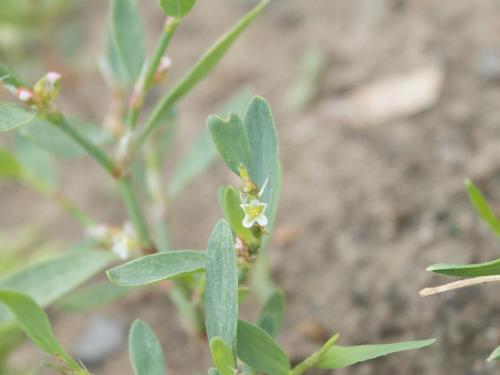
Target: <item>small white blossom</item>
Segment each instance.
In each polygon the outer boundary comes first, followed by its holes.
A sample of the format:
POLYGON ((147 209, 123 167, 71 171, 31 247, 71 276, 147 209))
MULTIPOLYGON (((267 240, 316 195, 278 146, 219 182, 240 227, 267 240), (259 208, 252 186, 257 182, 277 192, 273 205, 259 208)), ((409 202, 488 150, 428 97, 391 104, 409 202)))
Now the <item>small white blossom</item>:
POLYGON ((129 257, 129 253, 134 250, 137 245, 137 237, 134 228, 130 222, 126 222, 123 226, 121 230, 114 234, 112 238, 112 250, 121 260, 125 260, 129 257))
POLYGON ((242 223, 245 228, 251 228, 256 222, 260 226, 266 226, 268 223, 268 219, 265 214, 265 211, 267 207, 267 204, 261 202, 257 199, 253 199, 250 203, 244 203, 239 205, 244 210, 245 216, 242 223))

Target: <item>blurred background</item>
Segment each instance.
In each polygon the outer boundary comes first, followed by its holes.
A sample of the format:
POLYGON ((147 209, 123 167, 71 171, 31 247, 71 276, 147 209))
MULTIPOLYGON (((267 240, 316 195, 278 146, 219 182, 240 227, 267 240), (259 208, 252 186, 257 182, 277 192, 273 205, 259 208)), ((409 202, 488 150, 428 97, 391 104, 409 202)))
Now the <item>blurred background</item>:
MULTIPOLYGON (((475 216, 462 183, 467 176, 481 187, 493 206, 500 209, 500 2, 493 0, 313 0, 274 0, 206 80, 180 103, 175 149, 165 167, 166 180, 178 157, 204 128, 206 117, 242 87, 267 99, 273 108, 279 132, 284 183, 276 230, 268 249, 274 279, 287 293, 286 323, 279 340, 294 360, 301 360, 333 333, 340 332, 342 344, 374 343, 435 337, 440 340, 430 349, 393 356, 334 372, 340 374, 433 374, 482 375, 498 373, 498 366, 484 360, 500 342, 500 302, 497 285, 477 287, 425 299, 417 295, 420 288, 445 281, 425 272, 426 265, 439 262, 479 262, 497 258, 498 242, 475 216)), ((0 59, 31 83, 51 69, 63 73, 63 83, 59 103, 66 113, 99 123, 112 105, 109 92, 96 64, 105 51, 108 1, 96 0, 0 0, 0 59)), ((93 356, 95 374, 131 374, 125 341, 127 326, 138 316, 154 326, 164 346, 169 374, 193 374, 208 367, 209 355, 205 341, 191 339, 179 325, 174 308, 160 289, 134 293, 102 310, 73 315, 51 310, 57 336, 74 351, 93 356)), ((81 230, 52 203, 14 181, 0 181, 0 255, 16 249, 61 249, 82 237, 81 230)), ((183 192, 171 208, 173 247, 203 249, 213 224, 222 215, 216 200, 218 186, 233 180, 226 168, 218 161, 183 192)), ((179 29, 168 53, 174 62, 168 84, 185 71, 208 46, 256 2, 249 0, 200 0, 179 29)), ((120 224, 126 216, 109 179, 90 159, 57 160, 60 188, 102 222, 120 224)), ((141 0, 150 52, 165 19, 154 0, 141 0)), ((16 365, 39 359, 39 352, 27 343, 11 359, 16 365)), ((254 319, 257 309, 250 299, 242 308, 242 316, 254 319)), ((0 90, 0 98, 10 100, 9 93, 0 90)))

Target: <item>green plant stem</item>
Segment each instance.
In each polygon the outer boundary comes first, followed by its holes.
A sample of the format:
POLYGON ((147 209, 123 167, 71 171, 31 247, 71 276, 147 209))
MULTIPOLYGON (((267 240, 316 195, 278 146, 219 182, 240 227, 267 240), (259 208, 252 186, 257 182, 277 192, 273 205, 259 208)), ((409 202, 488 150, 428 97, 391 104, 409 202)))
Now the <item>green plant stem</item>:
POLYGON ((172 37, 175 32, 180 21, 178 18, 172 17, 168 17, 164 29, 156 46, 151 59, 146 69, 139 79, 134 90, 134 100, 128 111, 126 122, 127 129, 130 131, 134 129, 137 123, 138 116, 142 107, 143 100, 148 90, 151 86, 156 72, 159 66, 162 57, 163 57, 172 37))
POLYGON ((118 185, 129 216, 142 244, 146 245, 148 247, 146 252, 154 252, 153 243, 149 234, 149 231, 145 219, 142 214, 141 210, 133 189, 131 177, 129 176, 124 176, 118 180, 118 185))
POLYGON ((81 133, 68 122, 60 112, 56 110, 47 115, 47 119, 81 146, 91 157, 95 159, 97 163, 101 165, 105 171, 113 177, 116 178, 120 173, 119 169, 111 158, 107 154, 84 135, 81 133))
MULTIPOLYGON (((107 154, 90 140, 71 125, 58 110, 54 110, 47 115, 47 119, 85 149, 89 155, 95 159, 97 163, 103 167, 108 173, 112 177, 117 180, 123 200, 133 225, 141 241, 146 246, 146 252, 155 251, 147 226, 146 222, 143 216, 134 193, 130 176, 126 176, 123 172, 107 154)), ((63 201, 64 205, 68 203, 63 201)))
POLYGON ((289 375, 302 375, 306 371, 311 368, 315 367, 321 359, 324 354, 334 345, 340 335, 336 334, 327 341, 320 350, 314 353, 303 361, 294 367, 289 373, 289 375))
POLYGON ((157 104, 147 119, 144 127, 138 136, 134 145, 132 152, 139 149, 151 132, 158 126, 161 115, 171 108, 179 100, 189 92, 214 68, 216 64, 224 55, 237 38, 254 19, 268 4, 270 0, 263 0, 251 10, 251 11, 234 25, 233 28, 215 42, 195 64, 174 86, 157 104))

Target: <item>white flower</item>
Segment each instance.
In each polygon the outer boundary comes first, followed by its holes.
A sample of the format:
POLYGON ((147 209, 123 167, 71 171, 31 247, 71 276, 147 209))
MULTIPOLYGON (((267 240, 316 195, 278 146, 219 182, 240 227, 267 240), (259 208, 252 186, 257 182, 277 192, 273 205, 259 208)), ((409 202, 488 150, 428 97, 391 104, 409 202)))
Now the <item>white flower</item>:
POLYGON ((121 232, 118 234, 113 236, 112 241, 112 251, 118 256, 120 260, 125 260, 128 258, 129 254, 130 246, 130 242, 129 238, 125 233, 121 232))
POLYGON ((129 253, 134 250, 137 244, 137 237, 134 228, 130 222, 126 222, 123 226, 121 230, 114 234, 111 241, 111 246, 112 250, 121 260, 125 260, 129 257, 129 253))
POLYGON ((253 199, 250 203, 244 203, 239 206, 244 210, 245 216, 242 223, 245 228, 251 228, 256 222, 260 226, 266 226, 268 222, 268 219, 265 214, 265 211, 267 207, 267 204, 261 202, 257 199, 253 199))

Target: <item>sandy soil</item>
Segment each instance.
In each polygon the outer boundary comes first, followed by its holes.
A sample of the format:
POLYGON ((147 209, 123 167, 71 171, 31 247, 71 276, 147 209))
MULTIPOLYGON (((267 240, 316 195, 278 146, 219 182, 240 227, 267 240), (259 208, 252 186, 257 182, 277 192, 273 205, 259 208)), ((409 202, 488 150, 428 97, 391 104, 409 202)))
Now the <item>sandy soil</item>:
MULTIPOLYGON (((204 126, 204 120, 227 95, 243 84, 250 84, 257 93, 267 98, 273 107, 279 129, 284 173, 283 196, 277 224, 282 235, 272 241, 269 250, 274 278, 287 292, 288 304, 285 326, 279 340, 294 360, 299 360, 320 345, 319 337, 340 331, 342 344, 371 343, 433 337, 440 339, 431 349, 393 356, 335 372, 354 375, 384 374, 483 375, 498 373, 498 369, 484 360, 500 340, 500 304, 494 284, 426 299, 417 296, 418 289, 440 281, 424 271, 427 265, 441 261, 456 262, 484 261, 495 258, 496 240, 476 218, 461 185, 464 177, 474 177, 493 202, 500 202, 498 151, 500 144, 500 23, 500 3, 493 0, 472 1, 346 0, 276 0, 239 42, 214 73, 180 104, 179 153, 204 126), (418 115, 402 116, 377 126, 353 126, 324 113, 324 103, 389 74, 402 73, 437 61, 445 72, 444 88, 436 104, 418 115), (317 99, 305 113, 296 114, 286 106, 285 95, 295 81, 300 58, 309 45, 322 49, 327 57, 317 99)), ((176 323, 175 309, 159 290, 128 299, 105 310, 108 314, 130 321, 139 316, 152 324, 162 338, 170 374, 190 374, 207 367, 209 359, 205 343, 192 341, 176 323)), ((173 206, 174 246, 185 248, 203 248, 213 223, 221 215, 215 200, 218 185, 232 180, 220 162, 202 176, 203 182, 191 185, 173 206)), ((179 31, 171 50, 175 75, 181 73, 212 41, 247 9, 251 1, 201 0, 179 31)), ((6 185, 0 199, 2 229, 10 230, 28 219, 67 240, 78 236, 78 229, 48 203, 16 185, 6 185)), ((87 160, 61 166, 64 184, 72 196, 103 220, 120 221, 123 214, 120 204, 111 198, 110 181, 87 160)), ((102 85, 95 71, 89 68, 73 88, 74 99, 64 103, 67 110, 95 118, 108 104, 92 91, 92 84, 102 85)), ((90 63, 102 46, 106 5, 94 0, 80 15, 87 31, 80 54, 90 63)), ((131 374, 125 348, 94 371, 98 374, 131 374)), ((64 317, 57 314, 56 329, 68 343, 84 323, 75 323, 76 316, 64 317)), ((142 4, 152 41, 164 19, 153 5, 142 4)), ((257 307, 246 305, 243 314, 251 318, 257 307)))

